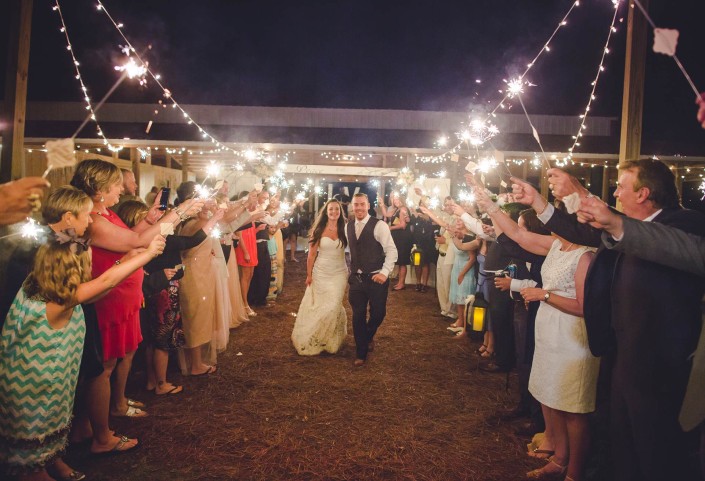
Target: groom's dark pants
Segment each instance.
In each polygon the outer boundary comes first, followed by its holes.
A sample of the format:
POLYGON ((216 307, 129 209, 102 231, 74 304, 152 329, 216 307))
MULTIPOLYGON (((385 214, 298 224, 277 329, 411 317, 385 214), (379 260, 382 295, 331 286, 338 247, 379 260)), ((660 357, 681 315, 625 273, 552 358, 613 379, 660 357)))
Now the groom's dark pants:
POLYGON ((353 313, 353 328, 356 345, 356 358, 365 360, 368 352, 368 345, 373 339, 386 314, 386 304, 388 293, 389 279, 380 285, 371 280, 372 274, 351 274, 349 278, 349 300, 353 313), (369 303, 369 321, 367 317, 367 309, 369 303))

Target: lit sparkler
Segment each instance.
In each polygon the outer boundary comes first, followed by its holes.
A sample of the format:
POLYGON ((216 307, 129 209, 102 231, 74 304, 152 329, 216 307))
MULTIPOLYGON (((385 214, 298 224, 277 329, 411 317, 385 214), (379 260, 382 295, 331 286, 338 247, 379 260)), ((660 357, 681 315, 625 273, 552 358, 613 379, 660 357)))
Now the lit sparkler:
POLYGON ((32 218, 28 218, 26 223, 20 227, 20 235, 24 238, 28 238, 36 241, 42 232, 41 226, 32 218))

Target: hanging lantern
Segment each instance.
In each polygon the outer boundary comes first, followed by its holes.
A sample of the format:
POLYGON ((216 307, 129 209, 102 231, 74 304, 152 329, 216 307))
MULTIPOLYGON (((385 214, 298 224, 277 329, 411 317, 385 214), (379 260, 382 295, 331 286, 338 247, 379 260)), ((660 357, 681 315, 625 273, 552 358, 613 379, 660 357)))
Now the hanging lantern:
POLYGON ((414 244, 411 251, 410 258, 411 264, 414 266, 422 266, 424 259, 423 250, 418 247, 414 244))
POLYGON ((471 327, 472 331, 477 332, 484 332, 486 329, 489 304, 486 302, 482 293, 478 292, 475 296, 471 295, 467 297, 465 304, 465 315, 466 325, 471 327))

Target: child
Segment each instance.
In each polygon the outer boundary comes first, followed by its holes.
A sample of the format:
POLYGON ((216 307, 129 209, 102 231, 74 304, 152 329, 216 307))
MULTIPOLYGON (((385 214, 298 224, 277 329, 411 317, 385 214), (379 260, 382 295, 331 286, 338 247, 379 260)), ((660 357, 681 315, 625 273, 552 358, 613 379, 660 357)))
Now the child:
POLYGON ((48 479, 46 468, 52 469, 66 445, 85 332, 84 314, 80 303, 93 302, 150 260, 161 253, 165 244, 163 236, 156 236, 145 251, 122 260, 95 279, 91 281, 91 256, 79 237, 84 234, 91 218, 86 214, 86 221, 73 227, 74 232, 62 232, 38 250, 32 271, 15 298, 6 319, 0 339, 0 465, 6 465, 9 474, 19 475, 19 480, 48 479))

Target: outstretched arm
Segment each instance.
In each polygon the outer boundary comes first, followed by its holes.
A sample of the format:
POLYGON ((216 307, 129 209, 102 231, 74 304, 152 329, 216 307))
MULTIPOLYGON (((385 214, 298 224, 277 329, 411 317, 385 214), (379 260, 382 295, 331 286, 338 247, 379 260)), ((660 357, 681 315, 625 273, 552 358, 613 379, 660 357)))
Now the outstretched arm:
POLYGON ((165 245, 165 239, 160 235, 156 235, 146 250, 127 259, 119 261, 112 267, 95 279, 80 285, 77 290, 76 303, 91 303, 109 291, 129 276, 135 271, 163 252, 165 245))

